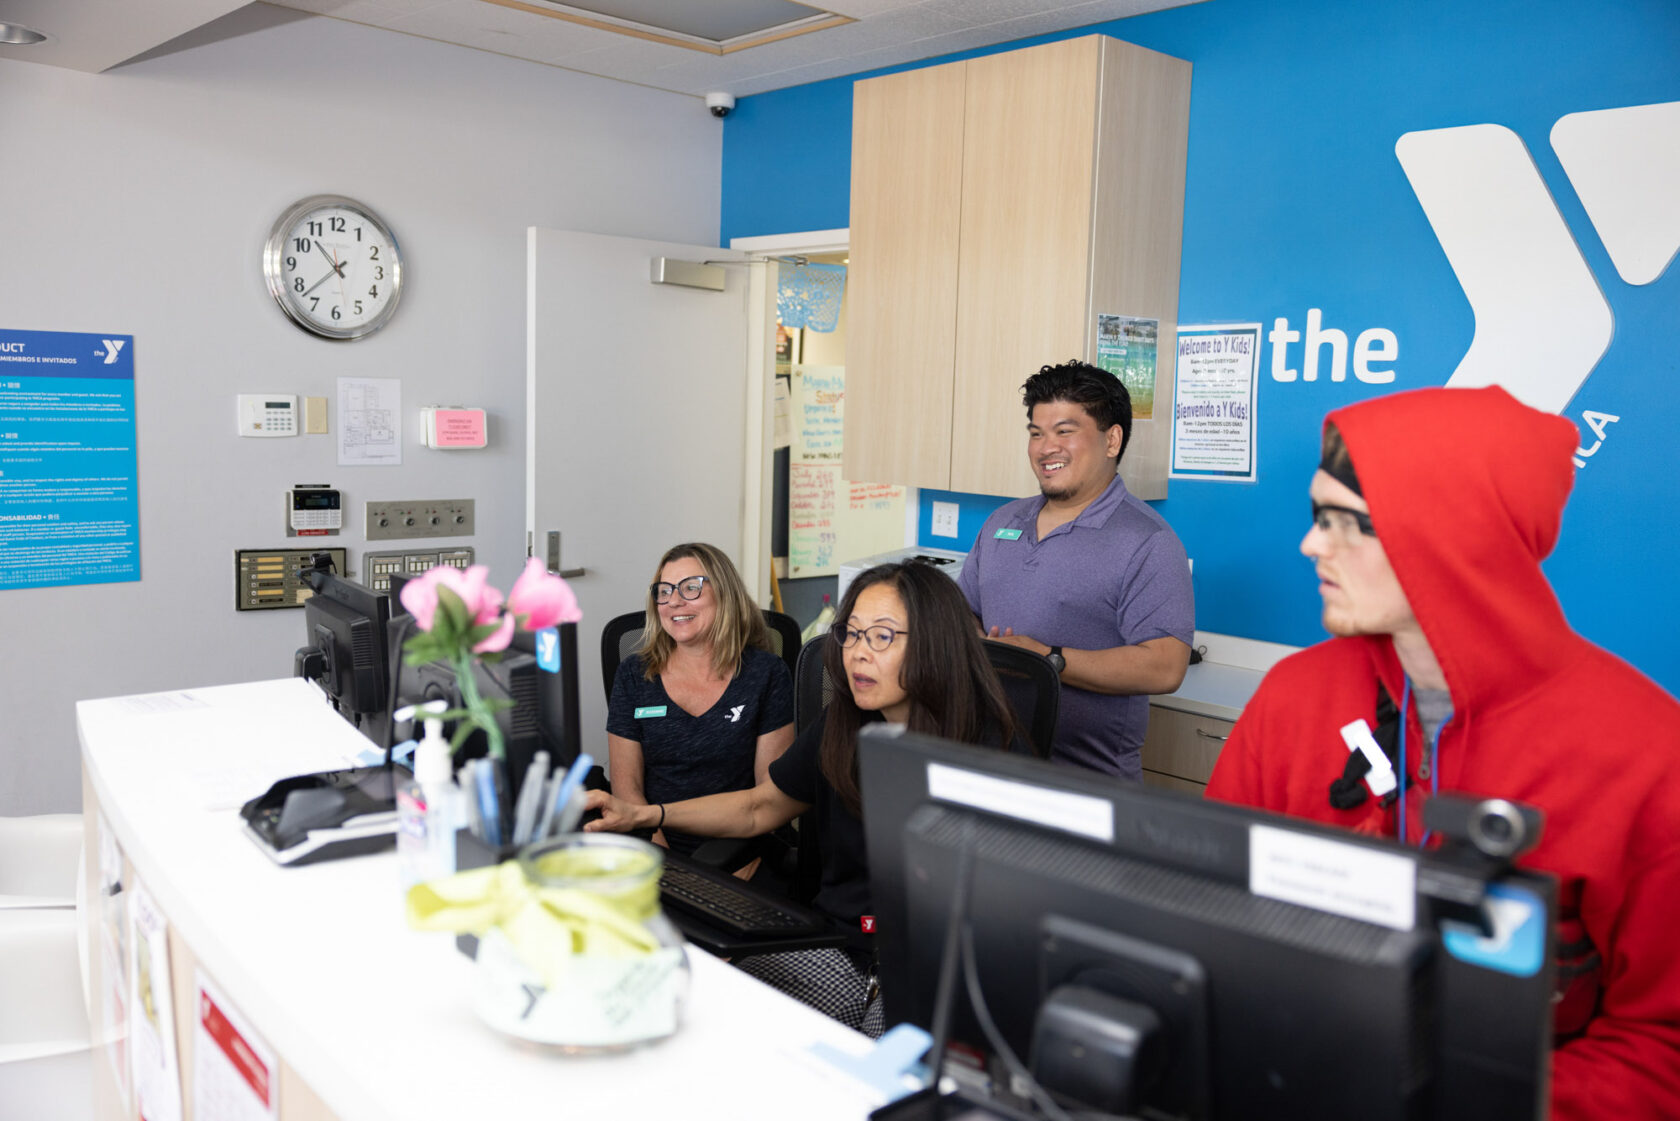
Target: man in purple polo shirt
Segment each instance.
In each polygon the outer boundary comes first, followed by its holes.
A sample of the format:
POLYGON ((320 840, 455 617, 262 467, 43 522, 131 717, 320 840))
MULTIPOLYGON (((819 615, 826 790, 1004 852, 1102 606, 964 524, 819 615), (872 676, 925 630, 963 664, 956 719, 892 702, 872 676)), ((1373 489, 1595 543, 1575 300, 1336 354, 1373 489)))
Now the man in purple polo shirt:
POLYGON ((1005 504, 988 519, 962 568, 959 583, 987 635, 1046 655, 1062 674, 1063 687, 1052 758, 1135 780, 1141 777, 1140 750, 1147 725, 1149 695, 1176 691, 1187 668, 1194 627, 1193 595, 1185 550, 1171 528, 1150 506, 1129 493, 1116 471, 1132 428, 1130 397, 1118 378, 1085 362, 1042 368, 1021 387, 1028 417, 1028 455, 1043 494, 1005 504))

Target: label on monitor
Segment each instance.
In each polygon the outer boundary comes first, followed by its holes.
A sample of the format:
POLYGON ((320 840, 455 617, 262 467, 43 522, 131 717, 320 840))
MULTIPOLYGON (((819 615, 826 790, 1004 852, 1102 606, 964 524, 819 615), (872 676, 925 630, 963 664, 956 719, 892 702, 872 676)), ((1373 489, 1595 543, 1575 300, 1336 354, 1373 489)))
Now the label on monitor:
POLYGON ((939 800, 967 806, 1106 842, 1114 841, 1113 808, 1107 799, 1049 789, 1034 784, 1004 779, 930 761, 927 768, 928 795, 939 800))
POLYGON ((1255 824, 1249 828, 1249 890, 1255 894, 1399 930, 1413 930, 1416 922, 1416 863, 1410 856, 1381 851, 1277 827, 1255 824))
POLYGON ((1445 919, 1441 924, 1443 945, 1454 958, 1516 976, 1533 976, 1545 964, 1546 908, 1540 897, 1528 889, 1508 884, 1491 884, 1483 905, 1493 930, 1492 935, 1485 937, 1476 929, 1463 922, 1445 919))
POLYGON ((536 632, 536 656, 540 670, 551 673, 558 673, 560 669, 560 648, 557 628, 551 626, 536 632))

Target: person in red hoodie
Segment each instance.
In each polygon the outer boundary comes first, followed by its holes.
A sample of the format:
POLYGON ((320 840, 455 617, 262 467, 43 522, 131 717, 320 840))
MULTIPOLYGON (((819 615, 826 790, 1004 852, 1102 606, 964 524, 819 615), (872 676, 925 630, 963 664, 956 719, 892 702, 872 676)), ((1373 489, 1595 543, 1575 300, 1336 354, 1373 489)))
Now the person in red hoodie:
POLYGON ((1300 547, 1316 566, 1329 640, 1290 656, 1271 670, 1236 724, 1212 776, 1206 796, 1321 821, 1427 848, 1434 840, 1421 828, 1422 803, 1438 790, 1511 799, 1545 811, 1543 840, 1520 864, 1558 878, 1559 902, 1552 1105, 1553 1118, 1680 1119, 1680 704, 1646 676, 1572 631, 1540 565, 1557 540, 1579 434, 1568 420, 1524 406, 1499 387, 1407 391, 1338 409, 1325 420, 1323 461, 1310 486, 1314 520, 1300 547), (1397 796, 1372 797, 1338 730, 1361 717, 1374 725, 1404 780, 1397 796))

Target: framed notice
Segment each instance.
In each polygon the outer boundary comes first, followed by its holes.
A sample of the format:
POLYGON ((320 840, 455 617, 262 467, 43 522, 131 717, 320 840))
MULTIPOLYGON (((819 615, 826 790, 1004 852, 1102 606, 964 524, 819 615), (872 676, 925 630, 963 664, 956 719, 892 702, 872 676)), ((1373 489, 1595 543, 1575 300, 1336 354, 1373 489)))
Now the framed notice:
POLYGON ((1177 337, 1170 477, 1235 482, 1256 481, 1257 443, 1256 439, 1257 369, 1261 327, 1260 323, 1180 326, 1177 337))

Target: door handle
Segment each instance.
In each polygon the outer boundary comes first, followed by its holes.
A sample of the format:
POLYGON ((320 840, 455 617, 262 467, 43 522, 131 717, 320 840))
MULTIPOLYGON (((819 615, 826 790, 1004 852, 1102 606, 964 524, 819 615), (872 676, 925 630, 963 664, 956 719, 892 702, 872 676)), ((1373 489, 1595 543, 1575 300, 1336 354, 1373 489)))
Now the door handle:
POLYGON ((1224 742, 1228 739, 1228 735, 1217 735, 1206 731, 1197 726, 1194 730, 1197 737, 1220 742, 1224 742))
POLYGON ((574 579, 586 575, 587 569, 582 567, 567 569, 561 568, 561 533, 557 531, 547 531, 547 550, 546 567, 549 572, 559 575, 562 579, 574 579))

